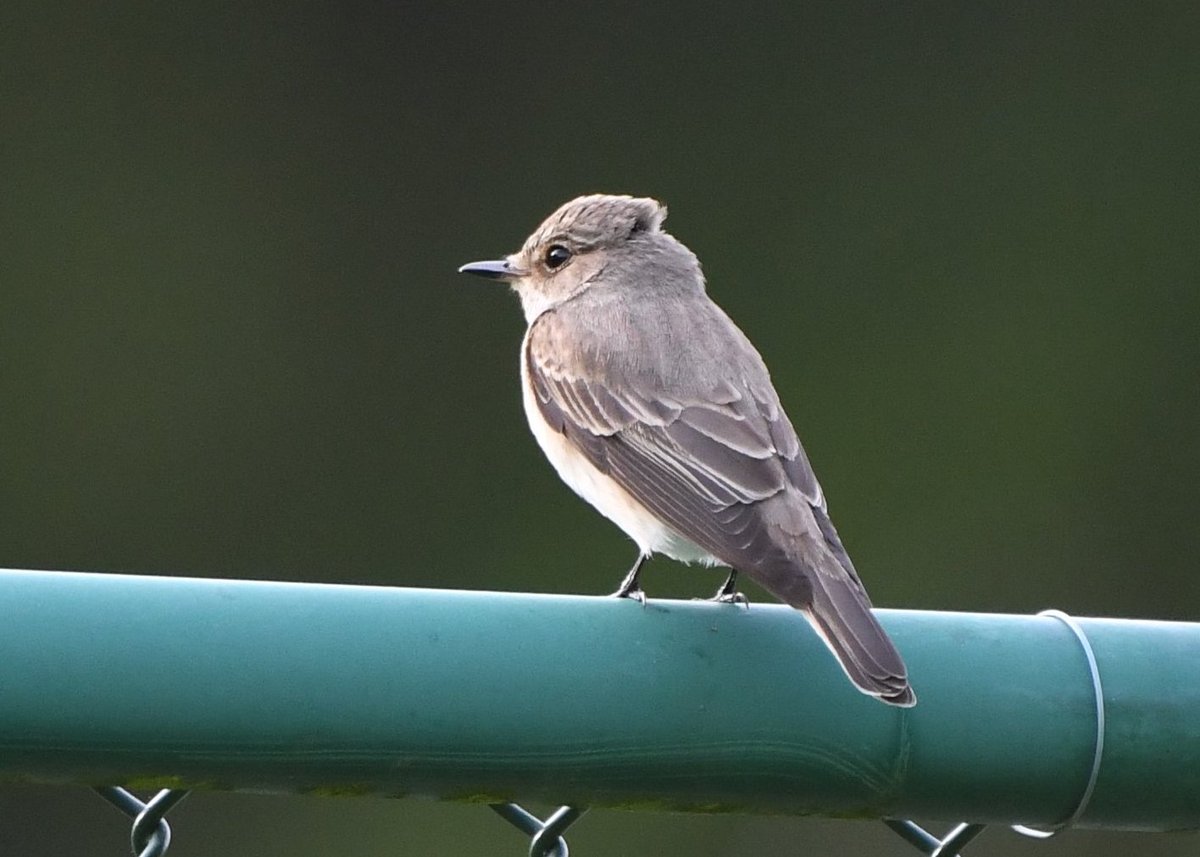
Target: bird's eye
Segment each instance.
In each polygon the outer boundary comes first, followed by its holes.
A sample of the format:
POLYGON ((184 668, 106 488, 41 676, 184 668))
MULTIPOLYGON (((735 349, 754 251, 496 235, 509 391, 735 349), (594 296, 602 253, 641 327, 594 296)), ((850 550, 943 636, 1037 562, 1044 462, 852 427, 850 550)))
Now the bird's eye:
POLYGON ((562 245, 555 244, 548 248, 545 255, 545 264, 551 270, 555 270, 559 268, 571 258, 572 254, 568 248, 562 245))

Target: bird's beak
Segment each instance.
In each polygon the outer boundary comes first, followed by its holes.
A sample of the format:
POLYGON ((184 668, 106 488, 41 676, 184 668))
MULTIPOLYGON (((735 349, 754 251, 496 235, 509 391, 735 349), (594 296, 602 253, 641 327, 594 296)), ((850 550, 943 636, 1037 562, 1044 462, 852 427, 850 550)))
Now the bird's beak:
POLYGON ((466 273, 497 280, 508 281, 520 278, 525 272, 513 267, 507 259, 500 260, 472 262, 462 266, 457 270, 461 273, 466 273))

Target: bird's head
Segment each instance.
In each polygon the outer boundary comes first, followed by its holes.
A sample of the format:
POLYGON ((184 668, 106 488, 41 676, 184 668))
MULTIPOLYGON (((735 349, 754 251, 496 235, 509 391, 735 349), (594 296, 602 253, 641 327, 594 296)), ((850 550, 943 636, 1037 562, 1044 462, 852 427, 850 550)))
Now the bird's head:
POLYGON ((501 260, 476 262, 461 266, 460 271, 509 282, 519 296, 528 321, 593 286, 610 284, 623 288, 645 288, 669 282, 688 280, 701 283, 697 259, 686 247, 660 228, 668 210, 655 199, 610 195, 585 195, 569 201, 556 210, 528 237, 521 250, 501 260))

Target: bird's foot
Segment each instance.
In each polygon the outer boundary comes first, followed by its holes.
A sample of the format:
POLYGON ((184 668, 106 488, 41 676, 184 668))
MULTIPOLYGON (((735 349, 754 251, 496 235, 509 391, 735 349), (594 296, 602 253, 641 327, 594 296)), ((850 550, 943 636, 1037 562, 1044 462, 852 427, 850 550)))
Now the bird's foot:
POLYGON ((640 554, 621 583, 617 591, 612 593, 612 597, 633 599, 641 603, 644 608, 646 604, 646 596, 640 585, 639 576, 647 555, 640 554))
POLYGON ((639 601, 644 608, 646 604, 646 596, 644 591, 638 586, 631 587, 627 588, 623 586, 616 591, 612 593, 610 597, 621 599, 629 599, 639 601))
POLYGON ((727 578, 714 595, 708 600, 717 603, 740 604, 749 609, 749 599, 736 588, 737 570, 731 570, 727 578))
POLYGON ((714 603, 731 604, 739 604, 745 606, 748 611, 750 604, 749 599, 741 591, 727 591, 723 588, 707 600, 714 603))

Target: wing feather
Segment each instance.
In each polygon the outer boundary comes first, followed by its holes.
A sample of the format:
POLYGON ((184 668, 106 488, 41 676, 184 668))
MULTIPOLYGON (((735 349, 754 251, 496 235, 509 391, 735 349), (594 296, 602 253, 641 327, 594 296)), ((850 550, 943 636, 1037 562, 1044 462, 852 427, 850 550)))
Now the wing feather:
POLYGON ((554 313, 546 313, 536 321, 528 342, 527 373, 543 417, 597 467, 680 534, 728 564, 744 568, 756 567, 774 548, 757 504, 792 487, 811 498, 820 494, 794 432, 770 390, 765 396, 737 376, 711 377, 708 390, 692 391, 683 402, 679 394, 657 388, 650 373, 605 373, 570 350, 571 343, 552 329, 554 313))
MULTIPOLYGON (((906 707, 915 703, 902 659, 870 611, 870 601, 826 512, 825 498, 791 424, 783 412, 761 359, 744 338, 731 366, 714 360, 692 343, 690 353, 671 355, 671 365, 642 365, 654 356, 637 349, 607 350, 579 342, 579 333, 588 334, 587 316, 577 317, 568 337, 551 309, 535 319, 526 339, 526 373, 542 417, 598 469, 679 534, 724 563, 748 574, 785 602, 804 610, 853 682, 865 692, 906 707), (671 367, 704 360, 684 374, 671 367)), ((712 304, 692 305, 692 309, 716 314, 697 323, 722 325, 714 335, 739 338, 739 330, 712 304)), ((687 342, 703 341, 703 329, 687 342)), ((613 330, 600 331, 610 344, 613 330)))

